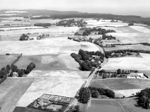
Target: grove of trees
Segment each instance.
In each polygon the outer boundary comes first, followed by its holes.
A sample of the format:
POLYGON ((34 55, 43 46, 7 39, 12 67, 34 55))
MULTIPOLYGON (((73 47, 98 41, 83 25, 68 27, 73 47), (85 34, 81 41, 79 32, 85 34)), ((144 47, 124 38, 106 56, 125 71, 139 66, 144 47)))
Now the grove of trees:
POLYGON ((75 60, 76 61, 78 62, 80 66, 80 70, 87 71, 93 70, 92 69, 100 66, 100 65, 104 60, 104 53, 103 55, 100 51, 92 52, 85 51, 80 49, 78 53, 79 54, 72 53, 71 55, 75 60))
POLYGON ((137 102, 138 106, 140 106, 145 109, 149 109, 150 107, 150 88, 145 88, 147 89, 142 90, 138 93, 137 93, 136 97, 137 95, 137 102))
POLYGON ((8 65, 5 67, 1 68, 0 73, 0 80, 5 79, 6 79, 8 75, 8 77, 13 77, 14 75, 18 77, 23 77, 23 76, 28 74, 37 66, 33 63, 30 63, 27 67, 26 69, 20 69, 15 65, 11 64, 13 65, 8 65))
POLYGON ((81 88, 79 91, 79 96, 77 98, 80 103, 87 104, 90 98, 90 92, 89 88, 81 88))

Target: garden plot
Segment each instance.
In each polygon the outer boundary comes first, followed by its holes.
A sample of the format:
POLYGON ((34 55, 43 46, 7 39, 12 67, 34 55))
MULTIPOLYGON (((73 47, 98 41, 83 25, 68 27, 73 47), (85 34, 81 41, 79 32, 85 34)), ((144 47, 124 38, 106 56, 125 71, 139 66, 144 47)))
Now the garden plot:
MULTIPOLYGON (((52 71, 42 72, 41 70, 41 75, 38 73, 33 72, 30 74, 29 74, 28 78, 32 78, 33 77, 35 78, 33 83, 32 84, 26 92, 22 97, 17 104, 17 106, 24 107, 28 106, 32 102, 43 94, 51 94, 64 96, 69 97, 74 97, 79 89, 81 87, 85 80, 85 78, 82 78, 81 73, 79 73, 75 71, 65 71, 62 70, 58 71, 52 71)), ((85 75, 85 72, 84 73, 85 75)))
MULTIPOLYGON (((107 61, 109 62, 103 66, 103 69, 127 69, 131 70, 129 69, 134 70, 150 70, 150 62, 149 64, 150 60, 150 54, 147 54, 141 53, 139 54, 143 57, 123 57, 115 58, 111 58, 107 61)), ((149 75, 148 73, 147 75, 149 75)))

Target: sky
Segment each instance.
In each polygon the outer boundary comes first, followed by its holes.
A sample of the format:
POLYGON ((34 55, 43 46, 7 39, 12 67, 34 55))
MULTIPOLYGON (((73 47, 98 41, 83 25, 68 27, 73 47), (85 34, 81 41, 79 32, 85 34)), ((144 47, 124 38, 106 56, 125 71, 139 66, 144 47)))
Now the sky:
POLYGON ((52 10, 69 11, 79 11, 84 12, 101 13, 106 13, 131 15, 138 15, 146 17, 150 17, 150 0, 0 0, 0 9, 48 9, 52 10))

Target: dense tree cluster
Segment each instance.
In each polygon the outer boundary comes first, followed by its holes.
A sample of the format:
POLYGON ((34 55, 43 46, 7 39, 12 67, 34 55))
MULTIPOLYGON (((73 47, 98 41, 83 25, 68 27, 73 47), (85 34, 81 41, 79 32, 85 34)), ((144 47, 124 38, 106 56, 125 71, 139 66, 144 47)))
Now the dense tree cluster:
POLYGON ((49 34, 45 33, 40 34, 36 34, 32 33, 34 34, 28 33, 27 34, 23 34, 21 35, 19 40, 21 41, 34 40, 34 39, 39 40, 46 38, 50 37, 49 36, 49 34))
POLYGON ((80 112, 79 106, 77 105, 73 106, 71 106, 69 110, 65 111, 68 112, 80 112))
POLYGON ((47 28, 47 27, 51 26, 51 23, 35 23, 34 26, 39 26, 47 28))
POLYGON ((82 88, 79 90, 79 94, 77 98, 80 103, 87 104, 90 98, 90 92, 89 88, 82 88))
POLYGON ((30 63, 27 67, 26 69, 20 69, 15 65, 11 64, 13 65, 7 65, 7 66, 2 68, 0 71, 0 77, 1 79, 7 77, 7 76, 10 77, 21 77, 25 75, 30 73, 36 66, 34 63, 30 63))
POLYGON ((150 88, 145 88, 147 89, 141 90, 141 92, 137 93, 136 97, 137 95, 137 104, 143 108, 148 109, 150 108, 150 88))
POLYGON ((76 31, 75 35, 86 36, 87 36, 93 33, 99 35, 106 35, 107 33, 116 32, 113 30, 107 30, 102 28, 98 28, 94 27, 95 28, 81 28, 77 33, 76 31), (80 33, 81 32, 83 33, 80 33))
POLYGON ((91 93, 91 97, 95 98, 99 98, 102 94, 103 95, 110 98, 115 98, 115 94, 112 90, 108 89, 101 88, 89 87, 90 93, 91 93))
POLYGON ((84 87, 80 89, 78 94, 77 98, 79 102, 84 104, 88 103, 88 102, 90 98, 90 97, 95 98, 102 98, 102 95, 104 98, 104 95, 106 99, 106 97, 109 98, 115 98, 115 94, 112 90, 108 89, 101 88, 89 87, 85 87, 84 89, 84 87))
POLYGON ((86 26, 87 23, 82 19, 78 20, 72 19, 68 19, 70 20, 62 20, 57 23, 56 22, 56 26, 61 26, 70 27, 75 26, 82 27, 86 26))
POLYGON ((102 36, 102 40, 116 40, 116 37, 115 37, 111 35, 109 35, 103 34, 102 36))
POLYGON ((128 23, 128 26, 134 26, 134 24, 135 23, 132 22, 128 23))
POLYGON ((21 35, 19 40, 22 41, 28 40, 29 38, 30 37, 26 34, 23 34, 21 35))
POLYGON ((79 54, 72 53, 71 55, 75 60, 76 61, 78 62, 80 66, 80 70, 87 71, 89 71, 93 69, 91 68, 95 68, 99 66, 100 66, 100 65, 104 60, 104 53, 103 55, 100 51, 92 52, 85 51, 80 49, 78 53, 79 54))

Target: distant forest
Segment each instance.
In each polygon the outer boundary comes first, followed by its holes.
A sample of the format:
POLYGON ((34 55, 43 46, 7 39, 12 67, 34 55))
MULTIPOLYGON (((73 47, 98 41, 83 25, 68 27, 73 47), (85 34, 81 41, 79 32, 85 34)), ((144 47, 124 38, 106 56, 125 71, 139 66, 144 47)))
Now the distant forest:
MULTIPOLYGON (((127 22, 141 23, 145 24, 150 25, 150 16, 149 18, 145 18, 140 16, 128 15, 120 15, 108 14, 92 13, 86 13, 74 11, 63 11, 47 10, 24 10, 22 11, 27 11, 26 13, 22 13, 17 16, 21 16, 26 17, 32 16, 32 19, 39 19, 54 18, 52 19, 59 18, 61 19, 66 18, 94 18, 98 19, 101 18, 105 19, 120 20, 127 22)), ((7 10, 5 10, 0 10, 0 14, 3 13, 5 13, 3 12, 7 10)), ((0 17, 2 17, 1 15, 0 17)))

